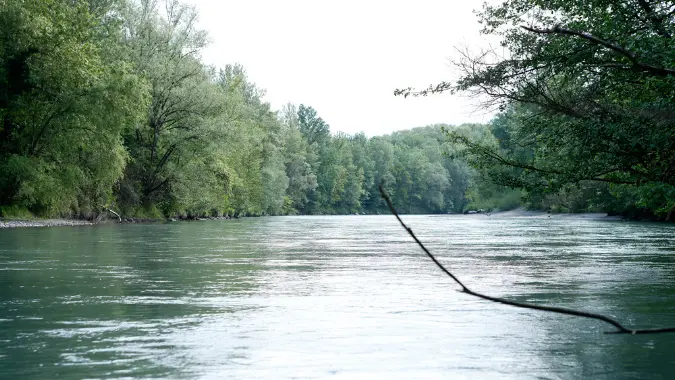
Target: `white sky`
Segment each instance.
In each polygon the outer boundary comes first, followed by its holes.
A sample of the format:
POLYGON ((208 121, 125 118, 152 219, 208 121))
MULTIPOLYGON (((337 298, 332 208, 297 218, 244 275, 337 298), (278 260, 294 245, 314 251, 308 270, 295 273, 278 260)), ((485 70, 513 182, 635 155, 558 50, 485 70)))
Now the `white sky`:
POLYGON ((198 6, 201 28, 208 30, 212 43, 202 55, 206 63, 221 67, 229 63, 239 63, 244 66, 251 80, 268 91, 265 98, 275 110, 288 102, 312 106, 330 126, 332 132, 341 131, 352 134, 361 131, 370 136, 437 123, 460 124, 466 122, 488 122, 491 115, 478 111, 470 99, 447 95, 405 99, 393 96, 394 89, 411 86, 419 89, 454 77, 448 59, 455 54, 455 46, 466 45, 474 47, 487 45, 477 31, 480 27, 472 10, 481 8, 482 1, 474 0, 457 1, 443 0, 350 0, 330 1, 308 0, 185 0, 198 6))

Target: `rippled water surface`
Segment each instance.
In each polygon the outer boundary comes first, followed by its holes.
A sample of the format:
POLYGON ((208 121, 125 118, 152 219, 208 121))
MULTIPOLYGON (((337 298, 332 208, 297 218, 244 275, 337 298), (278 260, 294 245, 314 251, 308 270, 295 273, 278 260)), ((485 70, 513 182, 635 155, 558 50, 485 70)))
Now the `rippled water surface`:
MULTIPOLYGON (((182 378, 283 379, 288 378, 447 379, 476 378, 519 379, 625 378, 675 379, 675 334, 634 336, 602 334, 612 328, 599 322, 499 305, 466 296, 425 257, 391 216, 344 216, 340 217, 280 217, 142 225, 0 230, 0 378, 182 378)), ((675 325, 675 226, 572 217, 488 217, 480 216, 408 216, 404 219, 455 274, 474 290, 522 301, 577 308, 607 314, 636 327, 675 325)))

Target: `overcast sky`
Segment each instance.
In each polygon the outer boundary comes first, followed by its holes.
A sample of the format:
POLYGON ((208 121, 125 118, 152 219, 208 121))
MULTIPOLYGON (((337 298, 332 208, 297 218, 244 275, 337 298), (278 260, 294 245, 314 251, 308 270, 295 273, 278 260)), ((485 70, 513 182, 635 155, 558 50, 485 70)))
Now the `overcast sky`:
POLYGON ((354 133, 362 131, 371 136, 437 123, 460 124, 466 122, 488 122, 491 115, 477 111, 470 99, 447 95, 405 99, 393 96, 393 89, 411 86, 420 88, 453 78, 453 71, 449 64, 449 58, 455 56, 454 49, 458 45, 485 46, 473 10, 481 7, 482 1, 414 0, 351 0, 329 1, 303 0, 186 0, 198 7, 201 27, 209 32, 211 44, 202 55, 206 63, 221 67, 229 63, 239 63, 244 66, 251 80, 268 91, 265 98, 275 110, 288 102, 312 106, 331 127, 331 131, 354 133))

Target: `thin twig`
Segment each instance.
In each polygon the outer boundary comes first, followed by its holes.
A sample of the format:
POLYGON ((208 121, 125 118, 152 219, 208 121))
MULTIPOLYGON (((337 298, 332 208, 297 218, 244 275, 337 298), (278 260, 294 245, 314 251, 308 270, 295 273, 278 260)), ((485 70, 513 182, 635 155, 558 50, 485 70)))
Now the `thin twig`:
POLYGON ((402 221, 391 200, 385 190, 382 184, 379 184, 379 191, 386 202, 392 214, 394 215, 401 225, 435 264, 461 287, 461 292, 490 301, 517 307, 538 310, 575 316, 599 320, 611 325, 618 330, 606 333, 612 334, 643 334, 656 333, 675 332, 675 327, 669 328, 641 329, 629 329, 617 321, 609 317, 599 314, 559 307, 538 305, 507 300, 482 294, 471 290, 437 260, 416 236, 411 229, 402 221))

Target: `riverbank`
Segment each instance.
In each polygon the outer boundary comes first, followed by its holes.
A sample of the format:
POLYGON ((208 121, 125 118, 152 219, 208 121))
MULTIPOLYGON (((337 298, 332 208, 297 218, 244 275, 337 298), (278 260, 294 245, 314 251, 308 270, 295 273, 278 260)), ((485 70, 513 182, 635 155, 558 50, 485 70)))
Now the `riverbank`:
POLYGON ((121 218, 121 223, 114 219, 109 219, 97 222, 83 220, 69 219, 26 219, 22 220, 18 219, 6 219, 0 218, 0 228, 48 227, 79 226, 90 226, 111 223, 133 224, 138 223, 160 223, 182 221, 225 220, 238 219, 233 217, 214 217, 192 218, 170 218, 166 219, 148 218, 121 218))
MULTIPOLYGON (((542 211, 531 211, 520 208, 507 211, 485 212, 470 214, 465 214, 461 216, 472 218, 483 218, 487 217, 496 218, 524 218, 559 219, 564 218, 587 219, 618 220, 626 219, 621 216, 611 216, 606 213, 549 213, 542 211)), ((0 228, 44 227, 73 226, 90 226, 108 223, 119 223, 115 218, 97 222, 93 222, 84 220, 66 219, 53 219, 9 220, 0 218, 0 228)), ((128 218, 121 218, 121 224, 144 223, 161 223, 183 221, 224 220, 237 219, 233 217, 211 217, 189 218, 169 218, 165 219, 147 218, 128 218)))
POLYGON ((505 218, 539 218, 546 219, 550 218, 557 219, 567 218, 584 219, 620 220, 626 219, 622 216, 618 215, 609 215, 606 213, 592 213, 588 212, 584 213, 551 213, 543 211, 533 211, 520 208, 512 210, 504 211, 486 212, 467 214, 463 216, 470 217, 482 217, 505 218))
MULTIPOLYGON (((494 212, 490 213, 481 213, 462 215, 465 217, 482 218, 486 217, 499 218, 573 218, 592 219, 619 220, 624 219, 620 216, 609 216, 604 213, 569 213, 553 214, 540 211, 530 211, 522 209, 494 212)), ((91 226, 109 223, 118 223, 117 220, 111 219, 98 222, 70 219, 38 219, 24 220, 4 219, 0 218, 0 228, 54 227, 91 226)), ((165 219, 139 218, 122 218, 121 224, 144 223, 160 223, 182 221, 224 220, 237 219, 230 217, 207 217, 203 218, 183 218, 177 219, 173 218, 165 219)))
POLYGON ((36 227, 47 227, 70 226, 83 226, 94 225, 95 223, 88 221, 81 220, 61 219, 46 219, 24 220, 12 220, 0 219, 0 228, 13 228, 36 227))

